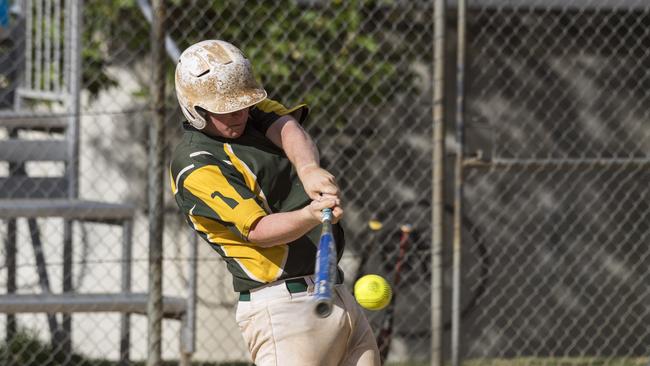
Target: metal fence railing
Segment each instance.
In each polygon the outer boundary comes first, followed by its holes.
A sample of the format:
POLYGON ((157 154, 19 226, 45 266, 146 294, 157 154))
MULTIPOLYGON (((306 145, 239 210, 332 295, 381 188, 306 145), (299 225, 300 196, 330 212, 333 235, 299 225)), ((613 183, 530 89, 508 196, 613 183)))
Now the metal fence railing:
MULTIPOLYGON (((442 257, 444 304, 441 334, 446 361, 456 344, 460 361, 467 364, 521 365, 556 364, 647 364, 650 317, 647 260, 650 255, 650 124, 649 119, 650 7, 645 0, 586 0, 546 1, 471 0, 447 3, 446 106, 448 164, 444 220, 447 228, 442 257), (453 289, 454 152, 463 150, 460 283, 453 289), (464 142, 453 139, 457 100, 464 100, 464 142), (452 291, 460 291, 458 340, 452 339, 452 291), (466 52, 465 68, 456 71, 458 48, 466 52), (458 26, 466 26, 466 43, 457 42, 458 26), (453 83, 457 71, 464 75, 464 90, 453 83)), ((400 274, 389 363, 422 365, 431 363, 431 211, 434 1, 368 0, 198 1, 167 1, 165 66, 169 75, 165 104, 167 157, 180 135, 180 115, 170 82, 177 52, 202 39, 217 38, 233 41, 250 57, 257 75, 271 97, 289 105, 306 102, 312 111, 305 126, 319 144, 324 165, 336 176, 343 191, 347 248, 341 263, 350 285, 364 261, 364 272, 378 273, 393 282, 399 257, 400 274), (413 227, 407 245, 400 248, 401 225, 413 227), (369 228, 370 219, 384 224, 369 228)), ((78 199, 133 205, 131 258, 122 253, 122 232, 118 226, 84 221, 69 225, 60 217, 4 221, 0 229, 0 296, 74 292, 122 293, 124 261, 130 264, 130 293, 147 293, 149 284, 148 129, 155 111, 151 104, 151 10, 148 1, 86 0, 9 0, 7 23, 0 23, 0 139, 66 140, 59 120, 78 115, 78 199), (14 103, 28 74, 33 85, 65 85, 64 76, 70 65, 54 48, 67 46, 72 29, 60 29, 68 5, 81 10, 78 114, 63 101, 33 98, 19 107, 14 103), (37 223, 41 245, 34 245, 32 221, 37 223), (61 245, 68 236, 72 247, 61 245), (35 120, 50 121, 43 128, 35 120)), ((60 342, 65 333, 63 314, 17 313, 0 317, 0 363, 28 365, 84 364, 88 360, 119 360, 124 349, 121 312, 71 313, 68 343, 60 342)), ((191 358, 198 364, 247 362, 249 358, 233 316, 236 302, 228 272, 216 253, 199 241, 197 258, 195 347, 191 358)), ((186 300, 190 293, 193 236, 177 210, 165 178, 163 269, 163 295, 186 300)), ((138 361, 148 358, 147 317, 133 313, 128 319, 128 359, 138 361)), ((187 330, 182 322, 164 320, 161 357, 178 360, 180 335, 187 330)), ((34 178, 61 176, 67 165, 49 161, 26 162, 20 171, 34 178)), ((2 179, 18 171, 0 141, 2 179)), ((385 312, 366 312, 375 330, 380 328, 385 312)), ((30 154, 23 144, 12 155, 30 154)), ((45 189, 38 185, 32 191, 45 196, 45 189)))

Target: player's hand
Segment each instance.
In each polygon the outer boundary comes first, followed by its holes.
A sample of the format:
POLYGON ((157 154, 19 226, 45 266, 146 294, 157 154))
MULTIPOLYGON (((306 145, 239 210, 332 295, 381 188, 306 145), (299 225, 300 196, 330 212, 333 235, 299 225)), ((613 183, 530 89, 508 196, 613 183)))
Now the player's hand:
POLYGON ((316 200, 314 200, 307 206, 305 208, 309 213, 316 221, 321 222, 321 218, 322 210, 326 208, 332 208, 332 223, 334 224, 338 222, 343 216, 343 209, 339 204, 339 200, 335 198, 320 197, 316 200))
POLYGON ((315 164, 309 164, 298 169, 298 174, 306 193, 312 200, 316 200, 322 197, 340 199, 340 191, 334 176, 326 170, 315 164))

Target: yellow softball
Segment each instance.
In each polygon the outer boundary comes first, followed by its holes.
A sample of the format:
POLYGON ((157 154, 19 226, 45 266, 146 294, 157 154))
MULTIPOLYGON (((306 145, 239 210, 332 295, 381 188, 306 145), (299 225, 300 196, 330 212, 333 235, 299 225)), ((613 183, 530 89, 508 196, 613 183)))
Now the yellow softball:
POLYGON ((354 295, 358 303, 363 307, 369 310, 379 310, 384 308, 390 303, 392 296, 392 291, 388 282, 382 277, 378 275, 370 274, 362 277, 354 284, 354 295))

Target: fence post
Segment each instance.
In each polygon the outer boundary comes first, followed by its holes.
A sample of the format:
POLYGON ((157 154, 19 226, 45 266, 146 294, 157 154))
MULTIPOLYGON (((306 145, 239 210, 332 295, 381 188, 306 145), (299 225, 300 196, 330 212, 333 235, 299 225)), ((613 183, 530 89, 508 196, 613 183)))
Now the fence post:
MULTIPOLYGON (((81 111, 82 69, 82 50, 83 12, 84 0, 74 2, 66 3, 69 20, 65 23, 68 25, 66 43, 66 52, 68 71, 67 88, 66 108, 69 114, 69 121, 67 131, 69 164, 67 168, 69 180, 68 189, 68 198, 78 199, 79 191, 79 142, 81 111)), ((64 224, 63 249, 63 275, 62 288, 64 293, 70 293, 74 291, 73 276, 73 221, 65 219, 64 224)), ((72 313, 62 314, 61 333, 56 337, 61 343, 61 353, 71 356, 72 350, 72 313)))
POLYGON ((196 317, 197 297, 198 253, 198 237, 194 231, 190 231, 189 234, 190 247, 188 273, 188 287, 187 310, 182 322, 181 335, 181 359, 180 366, 187 366, 191 365, 191 360, 192 356, 195 351, 196 341, 196 317))
POLYGON ((451 334, 451 366, 460 366, 461 360, 460 352, 461 342, 460 338, 461 330, 461 296, 462 280, 461 276, 462 256, 462 231, 464 175, 463 169, 465 140, 464 110, 465 94, 464 84, 465 80, 466 36, 466 0, 458 0, 457 17, 457 39, 456 82, 456 150, 454 185, 453 237, 453 264, 451 334))
POLYGON ((162 293, 162 267, 164 218, 163 214, 163 193, 164 171, 163 167, 164 153, 165 119, 164 101, 165 95, 165 66, 164 29, 165 9, 164 0, 153 0, 154 9, 151 36, 151 61, 152 69, 151 94, 153 105, 153 117, 149 132, 149 174, 148 178, 149 206, 149 274, 148 327, 148 366, 158 366, 162 364, 161 353, 162 323, 163 314, 162 293))
POLYGON ((445 142, 444 96, 445 52, 446 0, 435 0, 434 8, 433 83, 433 144, 432 177, 432 208, 431 291, 431 366, 443 366, 442 343, 442 336, 444 329, 442 313, 443 295, 443 278, 442 257, 444 236, 444 216, 445 142))

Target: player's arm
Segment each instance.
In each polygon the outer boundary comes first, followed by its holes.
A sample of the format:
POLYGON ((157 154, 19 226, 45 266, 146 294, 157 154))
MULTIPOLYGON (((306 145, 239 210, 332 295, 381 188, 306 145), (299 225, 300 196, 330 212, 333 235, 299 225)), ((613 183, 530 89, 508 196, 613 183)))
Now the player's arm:
POLYGON ((256 195, 247 185, 244 178, 233 166, 223 163, 217 163, 213 157, 204 155, 201 162, 211 164, 203 165, 195 160, 197 167, 172 179, 179 182, 179 190, 184 199, 188 215, 192 217, 195 224, 205 232, 225 240, 246 242, 265 247, 286 244, 301 237, 320 223, 320 211, 325 208, 333 208, 334 220, 338 220, 343 213, 335 198, 321 198, 301 209, 289 212, 268 214, 256 199, 256 195))
POLYGON ((263 247, 271 247, 277 245, 281 245, 296 240, 304 235, 315 227, 321 223, 320 219, 321 211, 326 208, 333 208, 333 223, 337 222, 341 217, 343 213, 342 209, 337 206, 337 200, 333 198, 321 198, 323 199, 313 201, 308 205, 301 209, 293 211, 272 214, 262 217, 254 223, 249 232, 248 237, 249 241, 263 247))
POLYGON ((313 199, 317 199, 322 194, 339 200, 339 189, 334 177, 331 173, 320 167, 318 149, 315 143, 293 116, 286 115, 279 118, 270 126, 266 132, 266 136, 275 144, 283 149, 289 160, 291 161, 295 168, 308 196, 313 199))

